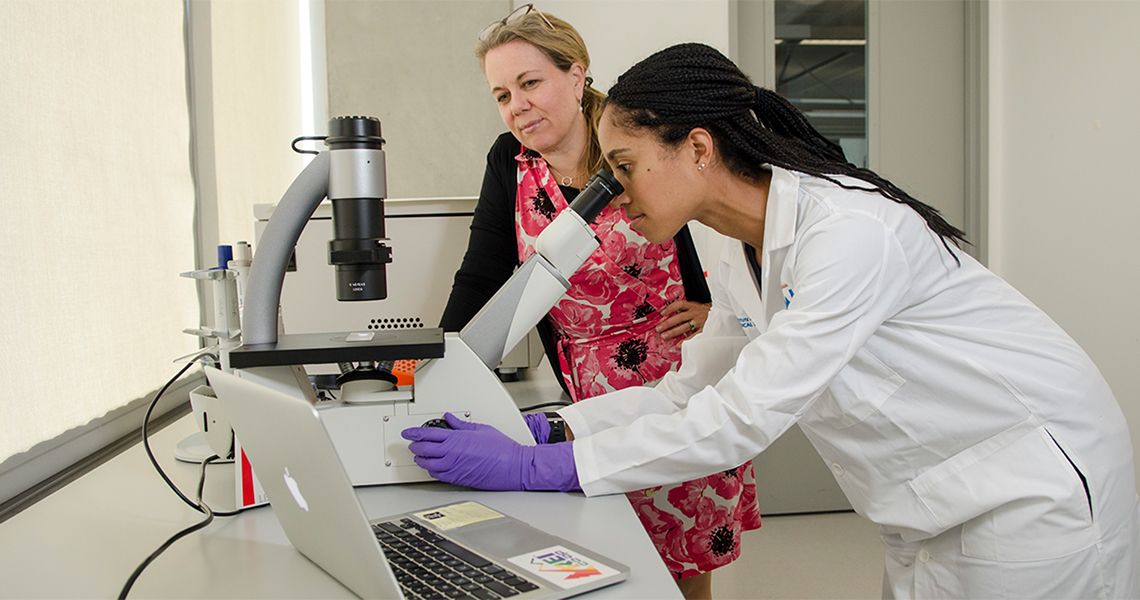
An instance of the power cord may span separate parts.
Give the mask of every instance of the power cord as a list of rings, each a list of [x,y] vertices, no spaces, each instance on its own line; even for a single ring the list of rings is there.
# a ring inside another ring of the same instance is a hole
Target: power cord
[[[161,388],[149,405],[144,417],[141,432],[144,449],[149,460],[162,479],[179,498],[193,509],[201,511],[198,506],[183,494],[165,473],[157,461],[149,444],[149,423],[153,412],[159,400],[172,385],[191,367],[195,365],[198,359],[207,356],[218,360],[214,354],[203,354],[190,361]]]
[[[207,464],[219,459],[218,455],[212,455],[201,462],[201,470],[197,492],[197,502],[195,508],[207,515],[204,519],[174,534],[145,559],[132,573],[124,585],[118,596],[118,600],[125,600],[131,588],[146,567],[178,540],[209,525],[214,519],[216,515],[201,499],[204,484]],[[217,514],[221,516],[222,512]]]
[[[204,354],[190,361],[161,388],[149,405],[142,422],[142,440],[145,451],[151,463],[159,475],[177,496],[193,509],[206,515],[204,519],[174,534],[145,559],[131,574],[118,596],[119,600],[125,600],[131,588],[146,567],[178,540],[209,525],[215,517],[232,516],[241,513],[244,509],[230,511],[214,512],[202,499],[206,475],[206,467],[221,457],[212,454],[200,463],[200,473],[197,489],[196,500],[190,500],[173,482],[159,464],[149,444],[149,423],[152,413],[163,394],[192,366],[203,356],[209,356],[216,361],[218,357],[212,354]]]

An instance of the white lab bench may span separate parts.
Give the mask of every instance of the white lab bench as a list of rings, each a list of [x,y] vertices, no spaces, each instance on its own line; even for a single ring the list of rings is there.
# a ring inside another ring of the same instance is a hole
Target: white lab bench
[[[201,518],[174,495],[155,473],[139,443],[3,523],[0,528],[0,598],[114,598],[134,568],[171,535]],[[270,508],[258,507],[233,517],[218,518],[209,526],[178,541],[145,570],[128,595],[133,598],[349,598],[353,594],[291,547]],[[459,500],[473,499],[629,565],[630,580],[589,594],[588,598],[681,598],[676,587],[623,494],[589,499],[580,494],[517,492],[479,492],[435,482],[358,488],[358,496],[369,519]],[[152,435],[152,446],[161,465],[186,494],[193,497],[199,466],[173,460],[172,447],[195,428],[187,416]],[[544,363],[524,380],[507,386],[521,407],[558,398],[557,385]],[[230,465],[211,465],[206,481],[232,485]]]

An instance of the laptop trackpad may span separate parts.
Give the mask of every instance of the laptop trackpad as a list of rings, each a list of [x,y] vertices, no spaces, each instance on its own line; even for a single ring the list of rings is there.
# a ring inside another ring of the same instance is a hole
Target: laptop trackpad
[[[504,560],[528,552],[564,543],[562,540],[538,530],[510,517],[504,517],[447,530],[446,533],[460,543],[493,555],[492,557]]]
[[[552,535],[476,502],[463,502],[415,514],[419,519],[431,523],[447,536],[490,560],[524,573],[530,579],[544,582],[562,590],[574,589],[579,593],[621,581],[629,575],[628,567],[576,545],[562,538]]]

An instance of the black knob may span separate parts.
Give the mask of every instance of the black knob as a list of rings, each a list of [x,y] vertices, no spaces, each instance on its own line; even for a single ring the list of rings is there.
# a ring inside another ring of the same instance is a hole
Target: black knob
[[[381,135],[381,124],[379,120],[373,117],[359,116],[343,116],[330,119],[326,143],[330,149],[363,148],[380,149],[384,141]]]

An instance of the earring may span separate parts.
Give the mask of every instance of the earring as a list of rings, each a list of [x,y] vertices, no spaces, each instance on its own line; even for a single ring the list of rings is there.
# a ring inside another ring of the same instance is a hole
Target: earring
[[[704,163],[700,163],[698,166],[698,171],[703,171],[704,167],[705,169],[705,165]]]
[[[584,112],[584,104],[583,99],[579,99],[579,110],[580,112]]]

